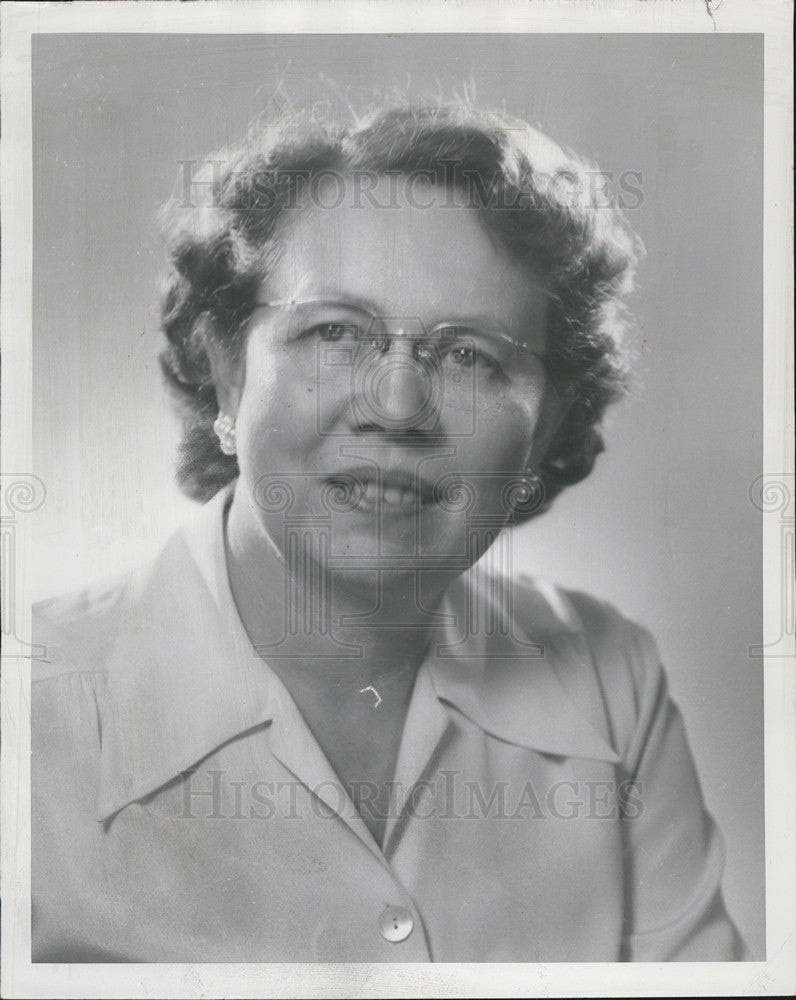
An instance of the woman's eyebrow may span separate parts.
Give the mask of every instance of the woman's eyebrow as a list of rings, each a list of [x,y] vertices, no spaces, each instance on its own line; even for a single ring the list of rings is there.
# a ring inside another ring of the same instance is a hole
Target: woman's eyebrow
[[[511,325],[508,321],[501,321],[496,315],[479,313],[463,313],[452,310],[446,313],[440,313],[440,318],[433,323],[433,327],[456,326],[473,329],[483,330],[484,332],[508,330]]]
[[[352,295],[324,293],[307,293],[296,297],[268,300],[268,304],[279,306],[295,305],[300,306],[322,305],[348,307],[365,311],[380,319],[419,319],[427,326],[435,328],[441,326],[468,326],[485,330],[499,330],[508,326],[492,314],[459,312],[454,307],[449,310],[435,310],[433,320],[429,323],[425,319],[411,312],[402,311],[396,313],[379,307],[375,301]]]
[[[291,297],[267,297],[260,303],[277,306],[300,305],[326,305],[355,308],[369,313],[377,317],[384,315],[383,310],[372,300],[338,291],[334,292],[310,289]]]

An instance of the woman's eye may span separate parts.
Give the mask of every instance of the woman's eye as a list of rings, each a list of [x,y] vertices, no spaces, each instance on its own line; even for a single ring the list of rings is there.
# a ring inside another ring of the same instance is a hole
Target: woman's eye
[[[485,376],[497,375],[501,369],[499,362],[488,352],[471,343],[452,344],[445,352],[446,363],[452,371],[460,371],[474,368],[480,376]]]
[[[452,349],[449,353],[449,358],[453,364],[462,367],[470,367],[475,363],[476,357],[476,353],[473,347],[469,346],[460,346]]]
[[[343,339],[356,339],[359,334],[359,330],[357,326],[353,324],[330,322],[315,325],[306,331],[307,335],[314,336],[324,341],[330,342],[339,341]]]
[[[456,370],[477,368],[482,375],[494,374],[500,369],[500,365],[489,349],[484,347],[483,336],[467,327],[459,326],[449,326],[440,329],[438,343],[447,365]]]

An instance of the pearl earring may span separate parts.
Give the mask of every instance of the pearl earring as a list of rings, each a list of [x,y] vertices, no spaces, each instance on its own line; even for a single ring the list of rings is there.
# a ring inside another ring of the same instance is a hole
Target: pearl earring
[[[235,419],[228,415],[220,412],[213,425],[213,429],[218,438],[221,451],[226,455],[236,455],[236,440]]]
[[[529,512],[538,508],[544,498],[544,485],[540,476],[531,468],[526,468],[522,477],[521,485],[515,496],[515,509],[519,512]]]

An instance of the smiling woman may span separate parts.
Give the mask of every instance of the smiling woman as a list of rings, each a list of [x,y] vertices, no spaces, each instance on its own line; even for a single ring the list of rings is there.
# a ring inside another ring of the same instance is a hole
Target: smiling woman
[[[628,381],[625,307],[641,248],[618,209],[588,204],[584,165],[523,123],[466,107],[405,104],[380,109],[350,128],[302,114],[256,127],[216,174],[209,203],[174,202],[164,215],[171,259],[163,295],[164,373],[185,417],[179,481],[204,507],[149,568],[112,587],[40,606],[37,637],[53,654],[34,687],[34,957],[40,961],[512,961],[719,960],[743,957],[743,947],[722,905],[722,838],[705,810],[683,729],[649,633],[594,599],[511,574],[511,526],[542,512],[562,489],[587,476],[602,445],[600,418]]]

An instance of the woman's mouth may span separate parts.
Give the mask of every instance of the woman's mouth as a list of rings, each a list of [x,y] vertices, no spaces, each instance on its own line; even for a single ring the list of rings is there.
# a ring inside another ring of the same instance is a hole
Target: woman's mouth
[[[432,485],[419,477],[400,470],[381,470],[368,468],[354,470],[328,477],[325,481],[333,503],[336,508],[369,512],[381,511],[392,514],[414,513],[424,506],[434,504]]]

